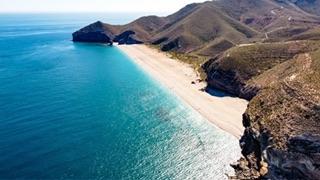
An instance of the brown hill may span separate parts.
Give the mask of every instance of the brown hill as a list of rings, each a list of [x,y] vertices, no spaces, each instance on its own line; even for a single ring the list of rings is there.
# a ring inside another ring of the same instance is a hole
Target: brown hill
[[[319,17],[308,13],[304,11],[295,5],[286,1],[278,0],[258,0],[254,1],[246,0],[223,0],[218,1],[213,2],[230,16],[249,26],[254,28],[259,31],[266,32],[274,30],[277,28],[290,26],[293,25],[310,26],[314,24],[319,24]]]
[[[212,49],[218,52],[225,50],[236,44],[248,42],[250,38],[257,36],[259,33],[254,30],[227,16],[222,12],[211,2],[204,3],[196,3],[188,5],[180,10],[178,12],[166,17],[159,17],[153,16],[143,17],[126,25],[120,26],[113,26],[105,23],[105,30],[114,34],[120,34],[126,31],[134,31],[135,33],[134,38],[145,43],[151,43],[155,45],[159,45],[163,51],[175,50],[178,52],[189,52],[198,51],[205,55],[214,55],[206,49]],[[222,41],[228,44],[225,48],[217,47],[221,42]]]
[[[313,49],[315,45],[311,42],[303,41],[298,42],[292,41],[294,42],[266,43],[250,44],[238,46],[230,49],[218,56],[206,62],[203,67],[207,75],[207,80],[209,87],[219,89],[249,100],[256,96],[257,92],[270,83],[251,83],[255,78],[260,76],[265,72],[282,63],[293,58],[295,55],[309,51]],[[266,78],[271,78],[271,75]]]
[[[320,0],[282,0],[283,2],[297,7],[298,8],[302,9],[302,10],[311,14],[318,15],[320,15]]]
[[[299,1],[273,0],[219,0],[217,1],[210,1],[202,3],[196,3],[188,5],[177,12],[166,17],[148,16],[140,18],[126,25],[117,25],[103,24],[105,32],[116,42],[127,43],[131,44],[137,42],[151,43],[155,45],[159,45],[163,51],[174,51],[182,53],[192,53],[207,56],[214,56],[235,45],[245,43],[257,41],[269,41],[285,40],[317,26],[320,25],[320,17],[316,16],[317,13],[313,14],[318,8],[310,8],[319,3],[319,0]],[[269,33],[271,39],[269,40]],[[119,37],[114,39],[117,35]]]

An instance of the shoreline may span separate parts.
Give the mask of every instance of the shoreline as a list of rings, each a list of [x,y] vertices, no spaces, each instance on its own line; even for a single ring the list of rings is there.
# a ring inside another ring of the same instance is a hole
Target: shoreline
[[[145,45],[115,45],[118,48],[128,56],[148,74],[153,78],[158,81],[166,87],[172,92],[196,111],[204,118],[214,125],[239,139],[243,133],[244,129],[242,122],[242,115],[245,111],[248,103],[247,101],[236,97],[224,96],[220,97],[211,95],[208,93],[200,90],[206,87],[206,82],[198,82],[199,77],[195,71],[190,65],[171,58],[167,54],[160,52]]]

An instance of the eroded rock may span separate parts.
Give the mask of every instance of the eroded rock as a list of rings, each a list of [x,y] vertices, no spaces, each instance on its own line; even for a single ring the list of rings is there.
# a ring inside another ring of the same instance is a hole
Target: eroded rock
[[[103,43],[112,44],[113,40],[113,36],[110,32],[109,34],[104,30],[102,22],[98,21],[77,31],[72,34],[74,43],[75,42],[80,42],[99,43]]]

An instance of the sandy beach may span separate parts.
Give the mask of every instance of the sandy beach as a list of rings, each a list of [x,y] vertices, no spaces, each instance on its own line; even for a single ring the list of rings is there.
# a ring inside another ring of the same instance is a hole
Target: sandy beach
[[[194,69],[189,65],[173,59],[168,56],[167,54],[160,52],[145,45],[120,45],[122,46],[116,46],[129,56],[133,60],[144,70],[154,78],[167,87],[185,102],[202,115],[206,119],[218,127],[238,138],[239,138],[243,132],[242,119],[242,114],[244,113],[248,103],[247,101],[239,98],[226,96],[222,97],[214,96],[200,90],[207,85],[203,82],[197,82],[198,77]],[[191,82],[196,82],[195,85]]]

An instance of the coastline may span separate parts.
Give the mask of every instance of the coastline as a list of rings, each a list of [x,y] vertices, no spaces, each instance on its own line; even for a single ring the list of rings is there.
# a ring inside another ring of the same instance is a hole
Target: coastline
[[[239,98],[227,96],[220,97],[211,95],[200,90],[206,87],[206,82],[197,82],[198,77],[196,72],[190,65],[171,58],[164,53],[160,52],[145,45],[123,45],[119,46],[115,46],[118,48],[128,56],[145,71],[152,77],[168,88],[171,91],[189,105],[207,120],[223,130],[240,139],[244,129],[242,123],[242,115],[246,110],[248,102],[245,100]],[[195,84],[191,83],[195,81]]]

